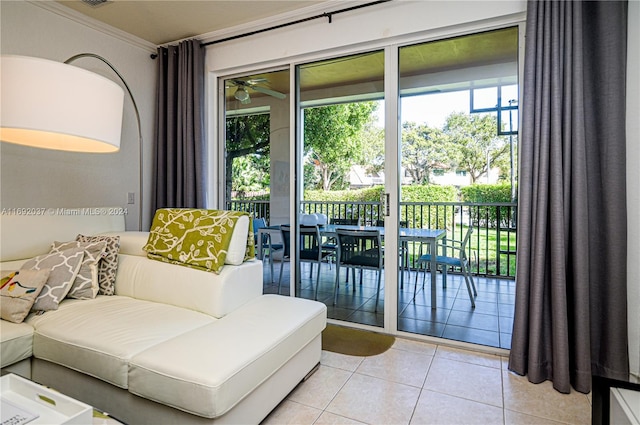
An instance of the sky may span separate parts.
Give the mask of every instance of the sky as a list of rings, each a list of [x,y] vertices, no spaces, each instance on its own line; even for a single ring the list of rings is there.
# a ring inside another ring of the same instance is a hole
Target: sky
[[[457,91],[438,94],[404,97],[401,100],[401,109],[402,117],[401,122],[413,121],[419,124],[425,123],[431,127],[442,128],[448,115],[452,112],[469,112],[469,96],[468,91]],[[384,128],[384,103],[380,101],[380,106],[378,110],[378,125]]]
[[[416,96],[407,96],[401,98],[401,122],[413,121],[418,124],[426,123],[429,127],[441,128],[444,126],[447,116],[454,112],[458,112],[469,113],[470,108],[469,91],[466,90],[455,91]],[[495,87],[484,89],[475,89],[474,104],[476,108],[495,107],[497,100],[497,93]],[[517,98],[517,85],[511,86],[503,86],[502,91],[503,99]],[[384,128],[384,102],[381,101],[378,113],[378,125]]]
[[[457,91],[421,96],[404,97],[401,101],[401,112],[402,122],[412,121],[418,123],[426,123],[429,127],[441,128],[444,126],[447,116],[453,112],[460,112],[469,113],[469,95],[468,91]]]

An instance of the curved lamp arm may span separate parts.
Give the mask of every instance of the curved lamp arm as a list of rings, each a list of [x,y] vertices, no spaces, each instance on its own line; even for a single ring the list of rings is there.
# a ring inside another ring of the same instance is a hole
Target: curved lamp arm
[[[91,53],[81,53],[71,57],[63,62],[68,65],[76,60],[87,57],[98,59],[107,65],[118,77],[123,84],[132,102],[135,114],[138,131],[139,145],[139,230],[142,230],[143,202],[143,142],[140,117],[138,107],[131,91],[126,81],[120,73],[111,63],[101,56]]]

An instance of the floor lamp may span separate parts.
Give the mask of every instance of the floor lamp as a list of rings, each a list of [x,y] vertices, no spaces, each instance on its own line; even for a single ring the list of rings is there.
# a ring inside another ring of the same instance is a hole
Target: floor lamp
[[[124,95],[123,89],[113,81],[97,74],[69,64],[78,59],[87,57],[100,60],[112,69],[125,87],[134,107],[139,139],[139,227],[142,231],[143,197],[143,144],[139,111],[131,90],[121,74],[103,57],[90,53],[82,53],[69,58],[63,63],[40,58],[6,55],[1,56],[1,89],[0,141],[41,148],[79,152],[105,153],[118,151],[120,146]]]
[[[64,64],[69,64],[75,61],[75,60],[88,57],[100,60],[108,66],[118,77],[124,86],[132,102],[135,114],[138,132],[139,160],[139,230],[143,230],[142,226],[143,208],[143,142],[140,117],[138,108],[134,97],[126,81],[117,69],[103,57],[92,53],[82,53],[73,56],[65,61]]]

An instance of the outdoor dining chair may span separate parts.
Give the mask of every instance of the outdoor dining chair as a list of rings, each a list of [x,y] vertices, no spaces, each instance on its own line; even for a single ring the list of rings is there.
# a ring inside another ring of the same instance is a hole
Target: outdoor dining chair
[[[338,291],[339,285],[341,268],[347,268],[347,277],[349,269],[356,270],[373,270],[377,272],[376,300],[375,306],[376,312],[379,300],[381,281],[383,270],[383,254],[380,231],[378,230],[350,230],[336,229],[338,244],[338,248],[336,264],[336,279],[334,291],[334,306],[337,302]],[[352,284],[355,293],[355,277]]]
[[[272,283],[274,274],[272,254],[275,252],[283,249],[283,244],[276,244],[272,243],[270,233],[263,233],[261,244],[258,242],[259,229],[267,227],[265,218],[254,218],[253,221],[254,243],[257,251],[261,245],[260,258],[268,260],[270,267],[270,276]]]
[[[436,260],[437,266],[442,266],[443,277],[443,287],[446,287],[446,275],[448,267],[460,268],[465,280],[466,285],[472,308],[475,308],[475,297],[477,293],[474,281],[470,271],[470,263],[467,256],[467,245],[474,228],[470,226],[462,240],[444,239],[439,243],[436,249],[441,255],[436,254]],[[431,252],[420,256],[417,261],[419,269],[416,275],[413,300],[415,300],[417,289],[417,282],[420,269],[424,270],[422,287],[424,291],[424,287],[426,272],[426,267],[431,261]]]
[[[337,240],[334,236],[329,236],[322,244],[322,249],[332,254],[328,257],[330,266],[331,268],[332,258],[334,261],[337,254]],[[358,225],[358,219],[336,218],[331,218],[331,224],[336,225]]]
[[[310,263],[312,268],[314,263],[318,265],[316,276],[315,291],[315,299],[317,300],[318,289],[322,262],[331,254],[321,248],[320,244],[321,238],[318,225],[311,226],[299,225],[300,240],[298,261],[303,262]],[[274,259],[281,262],[278,286],[278,293],[279,295],[282,282],[284,263],[290,261],[291,233],[291,227],[288,225],[281,225],[280,229],[284,246],[283,250],[274,252]]]
[[[408,241],[402,240],[400,244],[398,253],[399,255],[399,261],[401,272],[400,289],[403,289],[404,281],[405,271],[410,271],[409,264],[409,248]],[[385,223],[384,219],[379,219],[374,222],[377,227],[385,227]],[[399,223],[399,228],[408,228],[408,221],[402,219]],[[383,248],[383,254],[384,252],[384,246]]]

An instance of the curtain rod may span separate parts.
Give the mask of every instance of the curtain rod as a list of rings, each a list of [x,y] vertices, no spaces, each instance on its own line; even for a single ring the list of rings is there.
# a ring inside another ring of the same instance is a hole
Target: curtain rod
[[[372,2],[338,10],[333,12],[327,12],[317,15],[274,26],[237,35],[209,42],[203,43],[200,45],[203,47],[210,45],[224,42],[246,37],[265,32],[290,26],[317,19],[326,18],[328,19],[328,23],[332,23],[332,16],[343,13],[391,1],[392,0],[378,0]]]

